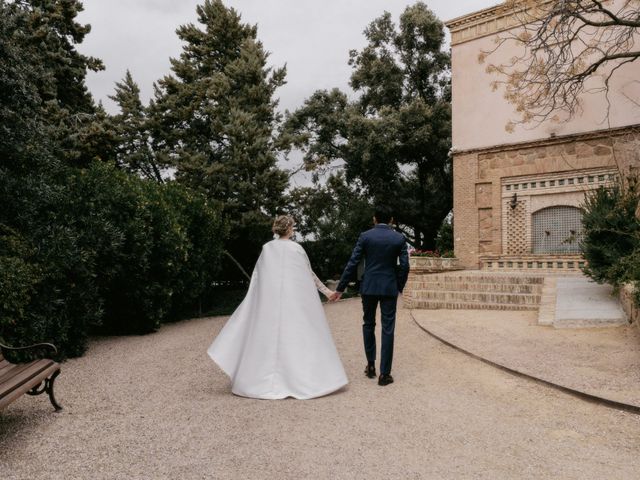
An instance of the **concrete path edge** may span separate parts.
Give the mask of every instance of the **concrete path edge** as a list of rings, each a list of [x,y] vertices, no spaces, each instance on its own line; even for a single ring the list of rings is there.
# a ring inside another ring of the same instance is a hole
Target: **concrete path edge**
[[[493,361],[465,349],[435,334],[419,323],[413,314],[413,310],[409,309],[409,313],[415,325],[427,334],[442,343],[464,354],[489,365],[509,373],[555,389],[589,402],[599,404],[607,407],[624,411],[640,415],[640,406],[617,401],[578,390],[549,381],[520,371],[499,363]]]

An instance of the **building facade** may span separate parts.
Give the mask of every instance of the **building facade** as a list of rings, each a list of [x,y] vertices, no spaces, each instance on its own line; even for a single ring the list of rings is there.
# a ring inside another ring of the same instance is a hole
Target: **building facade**
[[[510,132],[505,127],[517,114],[500,89],[494,91],[490,85],[496,78],[478,58],[480,52],[494,50],[496,36],[516,26],[520,18],[514,9],[499,5],[446,22],[452,37],[453,143],[454,193],[454,249],[461,266],[472,269],[509,270],[578,270],[582,263],[580,252],[582,206],[589,191],[628,175],[640,166],[640,108],[632,103],[628,98],[640,98],[640,63],[627,65],[618,71],[611,84],[608,103],[604,95],[585,95],[581,115],[566,122],[549,122],[530,127],[519,126]],[[503,63],[517,54],[515,45],[505,44],[492,54],[491,63]]]

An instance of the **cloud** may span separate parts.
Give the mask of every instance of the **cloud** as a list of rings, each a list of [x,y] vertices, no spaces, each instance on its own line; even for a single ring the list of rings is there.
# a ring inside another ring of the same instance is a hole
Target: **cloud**
[[[287,84],[278,91],[281,109],[294,109],[317,89],[337,87],[347,91],[351,71],[347,63],[349,50],[364,46],[363,31],[367,24],[388,9],[396,20],[403,9],[416,2],[404,0],[227,0],[225,4],[236,9],[242,16],[244,22],[258,25],[258,34],[266,49],[271,52],[270,63],[276,66],[287,65],[288,71]],[[195,6],[203,1],[193,0],[84,0],[85,11],[81,14],[80,21],[92,24],[92,31],[80,48],[82,52],[104,59],[106,71],[88,75],[88,86],[97,99],[103,101],[107,109],[113,113],[115,105],[106,97],[113,93],[114,84],[122,78],[126,70],[130,68],[135,80],[140,84],[143,100],[151,98],[153,82],[170,72],[169,58],[180,55],[181,45],[174,31],[180,25],[196,21]],[[444,21],[494,4],[496,0],[467,0],[463,2],[453,2],[449,0],[432,0],[427,5]]]

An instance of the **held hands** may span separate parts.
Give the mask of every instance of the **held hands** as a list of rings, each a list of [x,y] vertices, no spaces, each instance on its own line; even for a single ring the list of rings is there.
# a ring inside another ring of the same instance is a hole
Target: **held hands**
[[[344,292],[336,292],[338,291],[334,292],[328,297],[329,299],[329,301],[334,302],[338,301],[341,297],[343,293]]]

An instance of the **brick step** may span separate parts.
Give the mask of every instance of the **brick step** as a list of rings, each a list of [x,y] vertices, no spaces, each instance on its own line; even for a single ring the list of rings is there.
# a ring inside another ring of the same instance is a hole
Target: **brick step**
[[[540,303],[541,295],[537,294],[511,294],[499,293],[477,292],[449,291],[415,291],[411,293],[411,300],[430,300],[451,303],[484,303],[514,305],[532,305],[537,308]]]
[[[417,309],[436,309],[459,310],[482,310],[525,311],[534,311],[538,309],[538,305],[525,305],[503,304],[478,303],[470,302],[447,302],[428,300],[412,300],[406,307]]]
[[[502,274],[514,273],[529,274],[533,273],[548,276],[552,275],[555,276],[583,276],[584,274],[582,270],[578,268],[534,268],[536,269],[503,268],[497,269],[483,268],[483,271],[489,272],[496,271]]]
[[[407,283],[407,288],[411,291],[419,291],[423,290],[434,291],[444,290],[455,291],[497,292],[510,293],[522,293],[527,294],[540,293],[542,289],[542,285],[536,284],[512,284],[490,283],[470,283],[462,282],[458,283],[442,282],[412,281]]]
[[[542,285],[545,277],[539,276],[507,275],[443,275],[439,274],[423,275],[414,274],[409,277],[409,281],[423,281],[434,282],[457,283],[475,283],[514,284],[519,284]]]

